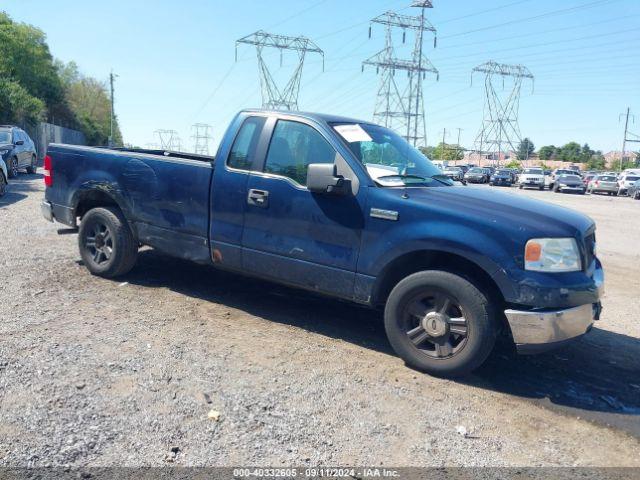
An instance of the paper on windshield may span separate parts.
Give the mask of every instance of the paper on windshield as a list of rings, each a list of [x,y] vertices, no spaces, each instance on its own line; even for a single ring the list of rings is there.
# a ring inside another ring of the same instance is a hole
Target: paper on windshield
[[[350,143],[359,142],[371,142],[372,139],[362,127],[358,124],[349,124],[345,125],[338,125],[333,127],[346,141]]]

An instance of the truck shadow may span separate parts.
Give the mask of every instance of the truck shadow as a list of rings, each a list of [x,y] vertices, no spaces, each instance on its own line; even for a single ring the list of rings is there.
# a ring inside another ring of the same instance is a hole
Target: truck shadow
[[[5,207],[18,202],[26,198],[30,192],[34,192],[39,190],[37,182],[32,181],[40,179],[44,177],[39,174],[27,174],[19,173],[17,177],[10,179],[4,196],[0,197],[0,208]]]
[[[533,356],[516,356],[509,348],[499,348],[480,369],[470,376],[457,381],[465,384],[535,400],[549,407],[558,407],[573,414],[588,417],[588,413],[613,414],[597,420],[607,424],[621,423],[621,427],[640,437],[640,339],[595,328],[584,339],[554,352]],[[297,290],[225,272],[164,256],[152,250],[143,250],[140,254],[136,268],[123,279],[132,284],[154,288],[158,287],[167,288],[188,296],[238,309],[268,320],[300,328],[332,338],[336,338],[390,355],[395,355],[386,339],[381,312]]]

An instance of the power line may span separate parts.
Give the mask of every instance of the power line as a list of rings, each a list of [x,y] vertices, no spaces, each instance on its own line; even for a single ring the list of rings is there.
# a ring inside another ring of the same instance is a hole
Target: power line
[[[518,1],[488,9],[465,15],[448,19],[441,21],[437,21],[440,25],[468,18],[475,16],[481,15],[499,10],[520,4],[532,1],[534,0],[520,0]]]
[[[504,26],[546,18],[550,16],[561,15],[575,11],[594,7],[595,6],[613,3],[622,0],[599,0],[590,2],[577,6],[553,11],[529,17],[508,21],[493,25],[479,28],[441,37],[443,39],[452,38],[489,30],[493,30]]]

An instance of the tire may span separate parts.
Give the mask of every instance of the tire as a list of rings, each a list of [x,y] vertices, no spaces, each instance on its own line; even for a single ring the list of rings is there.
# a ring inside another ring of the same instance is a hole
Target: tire
[[[491,182],[490,181],[489,186],[494,186],[494,184],[495,183]]]
[[[138,244],[126,220],[119,209],[111,207],[100,207],[93,209],[86,213],[82,220],[79,231],[78,239],[80,254],[85,266],[92,274],[107,278],[112,278],[126,274],[134,267],[137,258]]]
[[[523,185],[521,183],[519,186],[519,189],[523,189]]]
[[[0,197],[4,196],[6,192],[7,186],[7,180],[5,177],[3,172],[1,170],[0,173]]]
[[[544,186],[540,186],[539,189],[541,191],[545,190],[544,189]]]
[[[29,174],[35,174],[37,169],[37,157],[34,155],[33,154],[30,165],[26,167],[26,172]]]
[[[411,367],[430,374],[446,377],[454,377],[468,374],[480,366],[490,354],[494,346],[497,332],[494,317],[493,308],[487,297],[471,283],[460,276],[447,272],[434,270],[415,273],[399,282],[390,294],[385,307],[384,320],[387,336],[395,352]],[[448,297],[450,306],[445,306]],[[458,330],[466,333],[457,333],[452,330]],[[436,308],[443,313],[436,313]]]
[[[18,174],[18,160],[15,156],[9,160],[9,161],[7,165],[8,173],[8,177],[11,178],[15,178]]]

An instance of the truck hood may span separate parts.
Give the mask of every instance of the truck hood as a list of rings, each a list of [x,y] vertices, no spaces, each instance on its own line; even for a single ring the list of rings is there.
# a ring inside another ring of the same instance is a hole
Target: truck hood
[[[542,201],[535,200],[511,193],[496,191],[492,189],[460,186],[452,187],[433,187],[406,189],[410,199],[434,213],[442,212],[448,216],[458,217],[459,221],[469,224],[481,224],[488,227],[503,229],[513,237],[521,239],[539,237],[568,237],[581,238],[594,228],[594,222],[587,216],[572,210]]]

